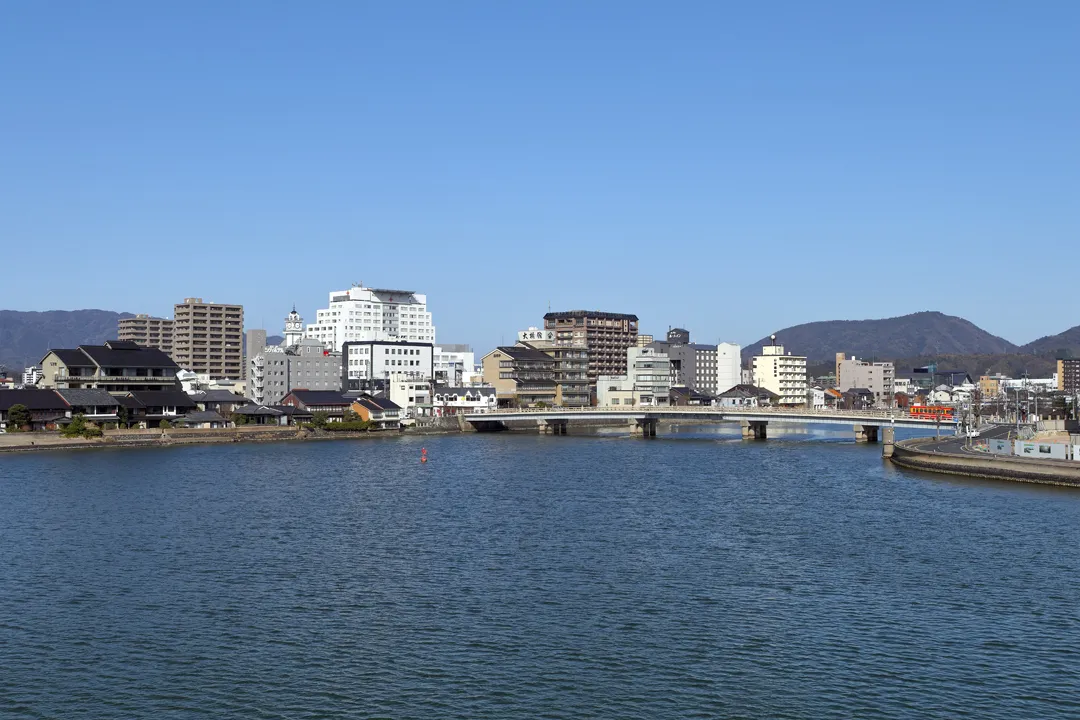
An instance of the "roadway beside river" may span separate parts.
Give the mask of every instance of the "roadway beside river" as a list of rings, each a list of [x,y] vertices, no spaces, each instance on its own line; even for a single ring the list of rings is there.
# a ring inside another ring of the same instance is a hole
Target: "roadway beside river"
[[[938,473],[1023,482],[1080,487],[1080,462],[1067,460],[1040,459],[992,454],[969,447],[966,439],[960,436],[943,439],[922,438],[897,442],[890,460],[901,467]],[[1007,438],[1016,431],[1013,426],[995,426],[980,433],[980,440]]]

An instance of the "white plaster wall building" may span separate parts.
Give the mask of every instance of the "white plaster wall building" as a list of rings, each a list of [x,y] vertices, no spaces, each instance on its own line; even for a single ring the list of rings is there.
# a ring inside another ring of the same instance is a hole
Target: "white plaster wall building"
[[[470,346],[466,344],[445,344],[434,348],[433,378],[438,383],[457,387],[470,384],[477,379],[475,355]]]
[[[429,343],[402,341],[349,341],[344,344],[342,350],[342,365],[344,373],[342,389],[346,391],[365,389],[365,381],[389,380],[392,375],[399,374],[410,379],[427,381],[433,379],[434,367],[434,346]]]
[[[497,409],[497,399],[495,387],[436,387],[433,392],[432,405],[433,415],[438,417],[461,414],[482,414],[492,412]]]
[[[405,415],[409,417],[425,416],[430,414],[432,401],[432,391],[430,382],[425,379],[410,377],[403,373],[392,373],[389,379],[388,388],[389,399],[405,411]]]
[[[626,349],[628,374],[624,376],[599,376],[597,383],[597,397],[599,406],[617,406],[621,405],[642,406],[666,406],[670,404],[671,375],[671,364],[669,356],[653,346],[643,347],[632,346]]]
[[[716,394],[723,392],[742,382],[741,346],[735,343],[724,342],[717,345]]]
[[[345,342],[382,341],[400,341],[435,344],[435,330],[431,314],[428,310],[426,296],[409,290],[366,288],[360,284],[349,289],[329,293],[329,307],[317,311],[316,322],[307,325],[306,336],[318,340],[331,350],[341,350]]]
[[[806,357],[786,354],[783,346],[774,344],[763,346],[761,355],[753,356],[751,367],[754,385],[768,390],[780,396],[776,404],[790,406],[804,406],[807,401],[806,392],[807,388]],[[775,336],[772,339],[775,344]]]

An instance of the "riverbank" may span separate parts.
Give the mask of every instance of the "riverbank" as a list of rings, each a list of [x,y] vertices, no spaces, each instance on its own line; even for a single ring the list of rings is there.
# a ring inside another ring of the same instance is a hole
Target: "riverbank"
[[[215,429],[184,429],[114,430],[106,431],[101,438],[66,438],[57,433],[9,433],[0,435],[0,453],[88,449],[149,447],[168,447],[197,444],[255,443],[264,442],[338,440],[369,438],[397,435],[400,431],[381,431],[331,432],[319,430],[309,430],[295,427],[261,426],[244,426],[235,428]],[[445,433],[449,430],[425,429],[421,434]]]
[[[920,438],[896,443],[891,460],[901,467],[937,473],[1022,482],[1080,487],[1080,463],[1066,460],[1037,460],[1001,455],[942,452],[933,449],[934,439]]]

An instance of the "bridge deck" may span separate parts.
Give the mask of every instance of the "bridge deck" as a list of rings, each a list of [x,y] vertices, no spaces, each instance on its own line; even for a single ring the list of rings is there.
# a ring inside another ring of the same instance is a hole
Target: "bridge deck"
[[[709,407],[639,407],[623,408],[608,407],[525,409],[499,411],[463,416],[469,423],[532,420],[539,422],[585,420],[662,421],[732,422],[736,421],[801,423],[936,428],[951,428],[958,424],[956,420],[938,420],[912,417],[908,414],[897,410],[845,411],[798,410],[779,408],[756,408],[748,409]]]

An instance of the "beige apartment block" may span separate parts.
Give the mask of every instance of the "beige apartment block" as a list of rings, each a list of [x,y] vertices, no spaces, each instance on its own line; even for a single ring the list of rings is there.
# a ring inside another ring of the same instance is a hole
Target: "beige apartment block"
[[[207,303],[201,298],[186,298],[183,303],[175,305],[173,332],[173,359],[181,368],[209,376],[211,380],[232,379],[237,380],[245,378],[243,351],[243,333],[244,321],[242,305]]]
[[[128,318],[123,318],[118,321],[118,340],[134,342],[142,347],[156,349],[171,355],[173,351],[173,320],[155,317],[145,314],[139,314],[134,317]]]

